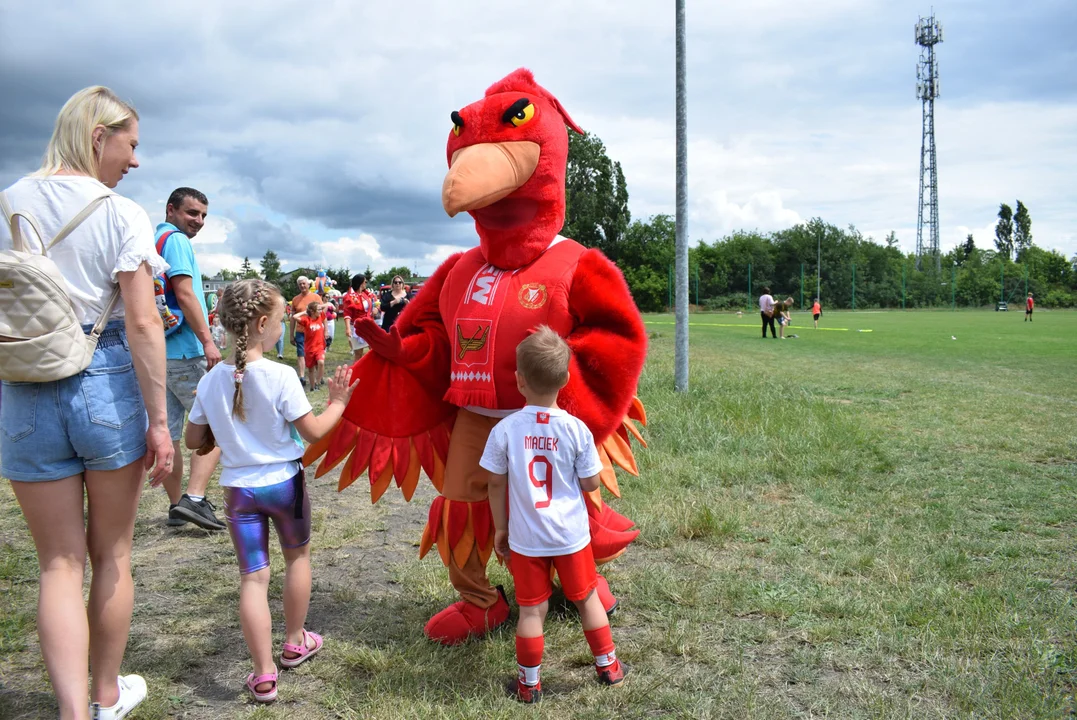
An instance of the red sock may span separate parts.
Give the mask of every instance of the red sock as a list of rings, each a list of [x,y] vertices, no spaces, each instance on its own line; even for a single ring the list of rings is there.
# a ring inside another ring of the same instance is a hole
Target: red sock
[[[596,665],[603,667],[616,662],[615,647],[612,637],[610,626],[606,625],[592,630],[585,630],[584,633],[590,648],[596,660]]]
[[[533,637],[521,637],[516,635],[516,653],[520,674],[520,680],[526,685],[537,685],[539,681],[539,674],[544,648],[544,635]]]

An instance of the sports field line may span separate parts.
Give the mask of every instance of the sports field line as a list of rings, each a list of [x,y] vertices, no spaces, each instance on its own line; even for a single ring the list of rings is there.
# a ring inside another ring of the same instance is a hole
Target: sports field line
[[[689,322],[689,326],[726,327],[748,328],[758,330],[760,326],[752,324],[715,323]],[[675,322],[665,321],[658,321],[644,320],[645,324],[652,325],[675,325]],[[837,331],[849,331],[848,328],[821,327],[812,330]],[[858,332],[873,332],[869,329],[859,329]]]

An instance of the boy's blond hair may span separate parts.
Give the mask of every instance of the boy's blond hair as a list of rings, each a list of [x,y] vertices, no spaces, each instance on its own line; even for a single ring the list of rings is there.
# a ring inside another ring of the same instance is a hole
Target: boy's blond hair
[[[517,371],[530,389],[537,393],[544,394],[554,393],[564,387],[568,379],[569,364],[572,353],[566,342],[554,331],[546,325],[540,325],[535,331],[518,345],[516,353],[517,359]]]

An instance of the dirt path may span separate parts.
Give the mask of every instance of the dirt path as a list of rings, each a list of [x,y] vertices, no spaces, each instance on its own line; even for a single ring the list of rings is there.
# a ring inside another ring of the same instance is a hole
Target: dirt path
[[[151,684],[150,707],[140,708],[139,717],[181,717],[196,720],[234,716],[244,703],[241,682],[250,665],[238,620],[238,578],[234,553],[227,533],[209,533],[190,525],[178,529],[165,526],[167,499],[161,490],[145,490],[136,526],[134,548],[135,610],[124,670],[146,675]],[[346,637],[375,623],[388,638],[403,632],[401,613],[385,614],[386,602],[398,608],[408,600],[394,578],[396,566],[414,560],[429,503],[436,493],[425,478],[410,505],[392,488],[377,505],[371,505],[365,476],[342,493],[336,493],[337,472],[316,480],[307,475],[313,510],[313,592],[307,626],[329,636]],[[0,657],[0,719],[45,718],[56,711],[31,625],[18,652]],[[7,521],[0,525],[0,548],[32,562],[32,547],[10,490],[5,487],[1,511]],[[20,578],[0,583],[0,600],[5,601],[5,613],[14,605],[32,617],[36,591],[36,568],[31,568]],[[280,600],[283,565],[278,548],[271,541],[273,562],[270,593],[276,634],[283,630],[283,613]],[[222,514],[219,488],[212,486],[210,496]],[[160,692],[162,679],[168,686],[168,697],[152,697]]]

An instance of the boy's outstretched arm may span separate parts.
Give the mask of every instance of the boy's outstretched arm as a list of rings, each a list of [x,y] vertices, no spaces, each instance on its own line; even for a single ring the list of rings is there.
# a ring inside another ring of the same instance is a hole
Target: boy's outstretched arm
[[[491,510],[495,530],[494,543],[494,550],[502,562],[507,562],[509,558],[508,530],[507,489],[507,474],[500,474],[490,473],[488,487],[488,500]]]

